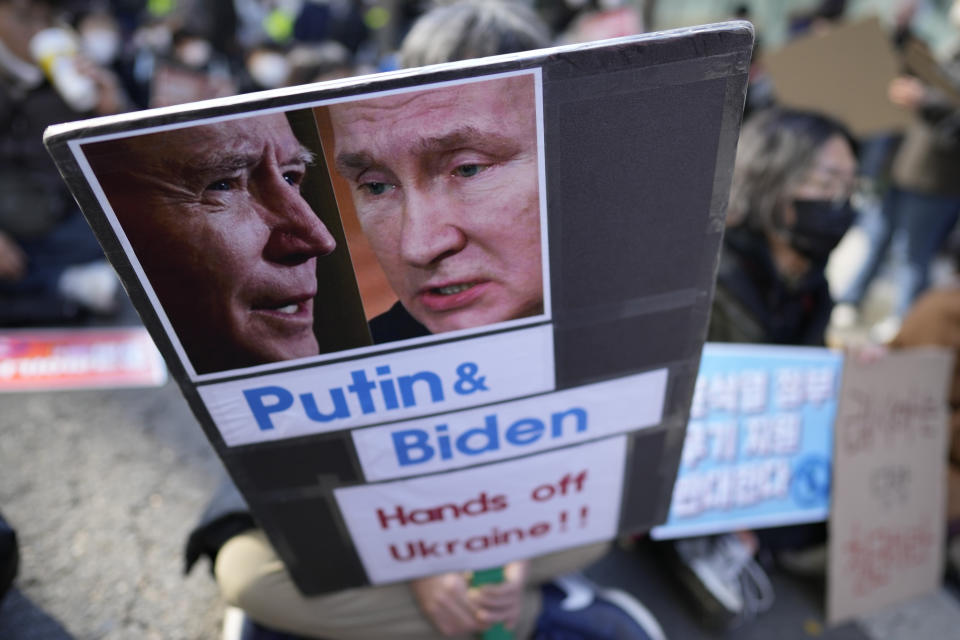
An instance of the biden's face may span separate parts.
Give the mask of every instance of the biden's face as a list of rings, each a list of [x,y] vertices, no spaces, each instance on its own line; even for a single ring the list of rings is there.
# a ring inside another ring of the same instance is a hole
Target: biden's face
[[[110,170],[102,180],[107,195],[160,302],[197,372],[202,373],[315,355],[319,350],[313,330],[313,304],[317,291],[316,258],[334,250],[335,240],[301,195],[299,187],[311,156],[295,138],[283,114],[275,114],[174,130],[125,140],[116,158],[127,166]]]
[[[335,105],[330,108],[335,140],[336,169],[350,183],[359,220],[388,279],[406,309],[433,333],[468,328],[542,313],[543,297],[538,180],[538,150],[533,76],[517,76]]]

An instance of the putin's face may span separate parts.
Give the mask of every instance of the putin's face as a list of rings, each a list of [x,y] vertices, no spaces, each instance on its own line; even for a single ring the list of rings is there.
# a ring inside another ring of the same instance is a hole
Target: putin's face
[[[174,130],[100,144],[117,146],[114,151],[94,153],[93,167],[147,277],[196,371],[202,373],[314,355],[319,351],[313,329],[313,303],[317,291],[316,258],[334,250],[335,241],[299,192],[310,156],[294,136],[284,115],[275,114]]]
[[[330,108],[335,140],[336,169],[350,183],[359,220],[393,289],[408,312],[433,333],[473,327],[542,313],[543,303],[538,180],[538,152],[534,84],[532,76],[518,76],[334,105]]]

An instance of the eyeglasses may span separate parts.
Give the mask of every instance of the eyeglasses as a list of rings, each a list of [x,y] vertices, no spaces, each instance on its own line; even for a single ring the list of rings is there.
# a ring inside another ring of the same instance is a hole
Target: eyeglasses
[[[848,171],[822,165],[812,167],[807,173],[805,178],[794,189],[795,195],[812,199],[827,200],[838,202],[845,201],[849,199],[864,187],[864,181],[859,177],[850,175]]]

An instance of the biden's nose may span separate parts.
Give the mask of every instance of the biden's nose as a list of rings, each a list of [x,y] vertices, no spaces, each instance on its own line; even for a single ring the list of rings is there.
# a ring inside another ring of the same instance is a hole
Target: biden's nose
[[[267,196],[260,204],[266,211],[267,223],[270,228],[270,234],[264,250],[265,257],[271,261],[286,264],[298,264],[313,258],[331,253],[336,247],[336,242],[331,233],[302,196],[296,186],[290,184],[281,176],[274,188],[266,191]]]

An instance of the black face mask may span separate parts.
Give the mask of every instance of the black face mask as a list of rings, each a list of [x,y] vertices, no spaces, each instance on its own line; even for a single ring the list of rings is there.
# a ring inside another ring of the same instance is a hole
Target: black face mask
[[[838,244],[857,216],[848,199],[838,202],[826,200],[794,200],[792,204],[796,213],[796,223],[785,230],[790,246],[803,256],[817,263],[826,263],[830,253]]]

